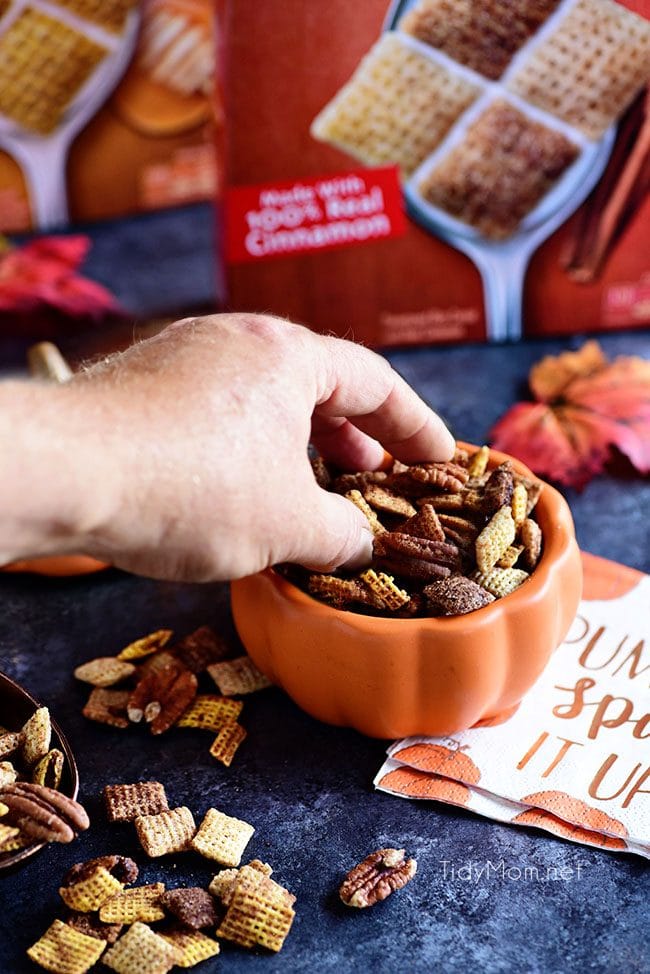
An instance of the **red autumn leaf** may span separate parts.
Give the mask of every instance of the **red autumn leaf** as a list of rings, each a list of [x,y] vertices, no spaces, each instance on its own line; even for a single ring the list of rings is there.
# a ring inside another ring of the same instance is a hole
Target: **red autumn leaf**
[[[4,253],[0,252],[0,311],[15,314],[29,314],[45,309],[53,309],[73,317],[98,317],[107,312],[120,313],[121,309],[113,295],[102,286],[77,273],[89,250],[91,243],[89,237],[79,235],[62,237],[42,237],[19,247],[6,249]]]
[[[642,474],[650,472],[650,362],[636,357],[620,357],[609,363],[596,342],[589,342],[576,353],[564,353],[557,357],[548,356],[530,370],[530,385],[537,402],[516,404],[496,424],[491,433],[493,446],[519,458],[539,475],[580,489],[596,474],[601,472],[611,455],[612,447],[618,448]]]

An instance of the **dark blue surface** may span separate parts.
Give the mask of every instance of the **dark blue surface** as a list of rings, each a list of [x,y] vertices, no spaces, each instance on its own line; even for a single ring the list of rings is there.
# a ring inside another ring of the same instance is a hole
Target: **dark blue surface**
[[[60,877],[71,863],[105,852],[132,852],[143,863],[130,826],[107,827],[98,797],[103,784],[151,777],[163,780],[173,805],[187,804],[199,815],[212,805],[252,823],[257,830],[246,852],[272,863],[278,879],[297,895],[297,919],[281,954],[264,956],[224,946],[220,957],[201,966],[198,971],[366,972],[524,972],[528,974],[572,974],[576,972],[645,972],[650,970],[650,868],[644,859],[588,849],[535,831],[502,825],[439,804],[407,801],[372,792],[372,779],[382,761],[386,744],[310,720],[274,688],[247,699],[242,719],[249,733],[230,770],[215,763],[208,754],[210,735],[177,730],[155,740],[142,731],[122,732],[87,723],[79,713],[87,693],[72,677],[72,668],[85,659],[118,651],[126,642],[154,628],[171,625],[180,635],[205,622],[230,633],[227,587],[162,584],[111,572],[69,582],[0,577],[0,667],[51,706],[77,754],[82,784],[81,795],[91,814],[92,829],[70,847],[51,847],[14,875],[0,879],[0,972],[7,974],[35,971],[23,952],[61,911],[57,893]],[[486,439],[489,427],[522,392],[528,367],[541,356],[578,344],[579,339],[512,346],[407,350],[390,353],[391,362],[447,418],[457,436],[480,443]],[[650,483],[624,467],[597,479],[580,495],[568,491],[581,545],[586,549],[650,572]],[[403,847],[418,859],[418,875],[405,889],[370,911],[350,911],[339,904],[336,892],[344,872],[373,849],[388,845]],[[207,861],[188,854],[143,866],[143,880],[164,879],[170,886],[207,883],[214,873]],[[650,334],[636,333],[601,338],[606,353],[650,355]],[[516,879],[517,871],[535,867],[542,878],[550,867],[567,867],[572,879]],[[473,882],[456,873],[470,862],[476,868],[492,863],[492,876]]]

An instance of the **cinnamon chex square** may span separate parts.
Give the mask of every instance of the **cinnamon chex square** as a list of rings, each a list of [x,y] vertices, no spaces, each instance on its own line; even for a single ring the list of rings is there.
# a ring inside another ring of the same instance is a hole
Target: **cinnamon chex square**
[[[108,785],[102,790],[108,819],[111,822],[120,822],[133,821],[138,815],[155,815],[169,808],[164,786],[160,783],[155,781],[148,781],[126,784]]]

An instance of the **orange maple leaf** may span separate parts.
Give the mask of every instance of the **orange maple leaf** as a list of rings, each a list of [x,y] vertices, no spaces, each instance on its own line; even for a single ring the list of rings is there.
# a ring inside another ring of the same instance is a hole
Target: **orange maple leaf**
[[[650,362],[638,357],[621,357],[609,362],[596,341],[590,341],[576,352],[566,352],[556,357],[548,356],[531,368],[529,383],[536,402],[515,404],[491,430],[492,446],[519,458],[541,476],[581,489],[594,475],[601,472],[616,446],[642,474],[650,472]]]

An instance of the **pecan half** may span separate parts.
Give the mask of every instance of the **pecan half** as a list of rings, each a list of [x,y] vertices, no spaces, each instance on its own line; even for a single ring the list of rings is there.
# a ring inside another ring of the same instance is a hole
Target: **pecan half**
[[[482,507],[483,512],[489,515],[494,513],[503,506],[511,503],[514,487],[514,482],[511,464],[508,460],[492,471],[486,483],[483,494]]]
[[[340,898],[346,905],[357,908],[366,908],[384,899],[394,891],[400,889],[413,878],[417,869],[416,859],[405,859],[405,850],[388,848],[378,850],[370,855],[348,873],[339,890]]]
[[[143,719],[150,724],[152,734],[159,734],[169,729],[181,715],[196,695],[198,684],[197,677],[180,663],[175,662],[158,670],[150,670],[141,679],[130,696],[127,707],[127,713],[130,720],[136,723]]]
[[[418,482],[441,488],[453,493],[458,493],[462,491],[469,478],[469,473],[466,468],[452,462],[433,463],[411,466],[407,475]]]
[[[8,808],[7,821],[18,826],[25,836],[41,841],[71,842],[75,835],[75,831],[83,830],[89,827],[89,820],[84,808],[73,799],[45,786],[24,782],[16,782],[0,790],[0,799]]]

